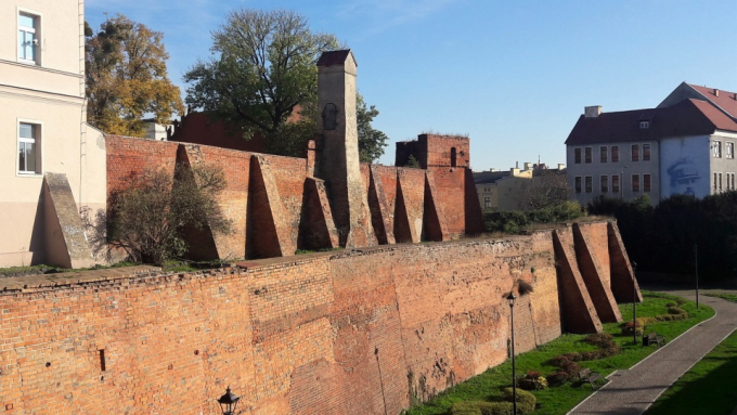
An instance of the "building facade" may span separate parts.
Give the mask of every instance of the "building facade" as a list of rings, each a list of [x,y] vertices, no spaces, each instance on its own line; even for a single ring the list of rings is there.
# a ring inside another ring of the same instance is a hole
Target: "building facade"
[[[603,113],[600,106],[587,107],[566,141],[568,166],[567,180],[575,199],[583,205],[590,203],[598,196],[623,199],[629,201],[646,194],[652,203],[676,194],[686,194],[701,197],[735,189],[734,178],[737,165],[734,159],[734,147],[737,136],[737,123],[734,115],[712,102],[704,94],[699,99],[682,91],[689,84],[682,84],[657,108],[607,113]],[[735,93],[722,93],[732,97],[737,104]]]
[[[503,211],[526,210],[531,209],[526,204],[527,196],[530,186],[541,185],[549,185],[550,183],[542,183],[544,176],[551,175],[565,174],[565,165],[559,163],[556,169],[548,169],[544,163],[536,164],[525,162],[522,169],[514,167],[506,171],[493,170],[473,173],[476,188],[482,209]]]
[[[0,3],[0,15],[6,24],[0,25],[0,131],[0,226],[4,231],[0,243],[0,267],[48,262],[57,248],[47,237],[54,221],[47,209],[50,197],[44,197],[44,178],[49,172],[65,175],[77,208],[93,214],[105,210],[105,146],[102,134],[86,125],[84,63],[84,2],[80,0],[13,0]],[[64,233],[65,226],[56,232]]]

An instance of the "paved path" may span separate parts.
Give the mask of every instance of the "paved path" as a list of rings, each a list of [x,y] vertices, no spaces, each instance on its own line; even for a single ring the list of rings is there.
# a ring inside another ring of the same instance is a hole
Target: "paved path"
[[[640,415],[672,384],[725,338],[737,328],[737,304],[713,297],[700,296],[700,303],[709,305],[716,310],[716,317],[699,324],[677,338],[671,341],[644,360],[627,370],[619,370],[609,376],[610,382],[604,386],[572,410],[569,414],[595,414]],[[693,291],[669,291],[674,294],[691,300],[695,299]],[[668,291],[662,288],[657,291]]]

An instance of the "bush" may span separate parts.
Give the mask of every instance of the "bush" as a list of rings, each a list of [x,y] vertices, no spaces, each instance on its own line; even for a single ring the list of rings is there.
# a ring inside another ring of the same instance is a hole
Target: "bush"
[[[548,386],[547,380],[542,376],[535,378],[531,378],[525,377],[518,379],[518,385],[521,389],[526,390],[542,390],[547,388]]]
[[[453,404],[448,413],[450,415],[514,415],[513,410],[513,404],[510,402],[496,402],[474,401],[467,401]],[[523,409],[519,406],[518,404],[518,409]],[[521,393],[525,391],[517,391]]]
[[[530,392],[523,390],[517,390],[517,402],[518,410],[523,414],[529,413],[534,411],[536,404],[536,399],[535,395]],[[503,398],[510,403],[514,401],[513,396],[513,389],[510,387],[503,389]]]
[[[686,311],[680,308],[676,307],[669,307],[668,309],[668,313],[672,315],[687,314]]]
[[[614,343],[613,336],[607,333],[594,333],[596,334],[591,334],[586,337],[583,341],[590,344],[604,348],[609,347]]]
[[[562,371],[558,371],[551,374],[547,376],[547,380],[550,386],[559,386],[565,384],[569,380],[570,376],[566,372]]]
[[[581,368],[578,364],[574,362],[569,361],[560,368],[564,371],[570,376],[576,376],[580,373],[581,369]]]
[[[189,167],[183,164],[177,164],[173,175],[165,170],[146,170],[136,176],[129,178],[128,186],[111,196],[110,227],[110,241],[113,246],[125,250],[131,261],[162,265],[169,259],[183,255],[187,252],[186,231],[197,233],[208,230],[214,234],[227,234],[232,232],[232,223],[225,216],[218,202],[219,196],[226,186],[225,176],[221,168],[211,165]]]

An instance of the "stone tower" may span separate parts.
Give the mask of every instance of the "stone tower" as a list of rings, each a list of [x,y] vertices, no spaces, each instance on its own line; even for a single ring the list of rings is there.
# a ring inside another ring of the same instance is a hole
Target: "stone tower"
[[[339,236],[340,245],[345,247],[360,246],[371,246],[377,244],[373,229],[359,163],[357,122],[356,113],[356,87],[357,65],[353,53],[349,50],[324,52],[317,63],[318,69],[318,130],[321,135],[318,146],[315,174],[326,182],[329,191],[331,208]]]

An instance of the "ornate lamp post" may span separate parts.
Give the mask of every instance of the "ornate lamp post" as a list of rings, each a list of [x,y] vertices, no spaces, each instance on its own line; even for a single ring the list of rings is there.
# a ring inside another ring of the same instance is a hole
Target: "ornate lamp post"
[[[636,271],[637,263],[632,260],[633,278],[633,341],[634,345],[637,345],[636,321],[636,305],[637,299],[636,278],[636,274],[635,276]],[[644,335],[644,330],[643,333]]]
[[[510,307],[511,329],[511,352],[512,366],[513,400],[513,413],[517,415],[517,405],[516,382],[515,352],[514,324],[514,307],[515,301],[517,297],[512,290],[506,298],[508,302]]]
[[[238,401],[241,399],[232,393],[229,387],[228,387],[225,394],[220,397],[217,401],[219,403],[223,415],[234,415]]]

